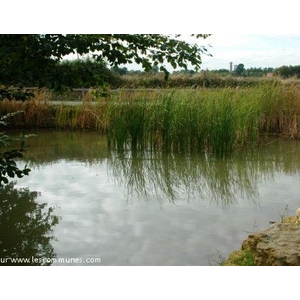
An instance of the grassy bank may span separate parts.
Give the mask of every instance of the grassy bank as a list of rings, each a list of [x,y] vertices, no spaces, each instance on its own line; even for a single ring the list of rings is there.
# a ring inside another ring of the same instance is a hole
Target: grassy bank
[[[4,101],[0,104],[0,115],[19,110],[23,110],[24,114],[16,115],[11,123],[11,127],[24,128],[53,128],[73,130],[97,130],[107,134],[109,146],[119,149],[163,149],[177,151],[207,151],[222,156],[229,154],[235,149],[259,144],[266,134],[276,134],[288,138],[300,138],[300,92],[298,86],[284,85],[278,82],[270,81],[251,88],[194,89],[186,89],[147,91],[122,91],[107,98],[99,99],[96,104],[92,104],[87,101],[82,105],[75,106],[61,105],[50,105],[42,92],[35,99],[28,102]]]

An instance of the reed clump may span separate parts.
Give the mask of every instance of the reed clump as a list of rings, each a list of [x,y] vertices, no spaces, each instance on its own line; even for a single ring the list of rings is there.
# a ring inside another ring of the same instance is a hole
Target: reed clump
[[[239,89],[225,88],[220,89],[178,90],[165,91],[150,98],[137,93],[133,98],[123,97],[119,95],[111,100],[107,108],[108,144],[117,149],[162,149],[174,151],[205,151],[222,156],[228,155],[236,148],[251,146],[261,143],[265,135],[278,134],[288,138],[300,138],[300,90],[296,87],[283,85],[279,82],[273,80],[256,87]]]

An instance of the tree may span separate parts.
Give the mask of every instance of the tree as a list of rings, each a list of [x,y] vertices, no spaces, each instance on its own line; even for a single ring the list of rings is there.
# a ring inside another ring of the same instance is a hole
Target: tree
[[[261,77],[265,76],[269,73],[274,72],[274,68],[273,68],[267,67],[269,68],[253,68],[245,69],[243,72],[243,76],[248,77]]]
[[[75,88],[79,87],[86,88],[103,86],[105,84],[112,86],[117,86],[120,82],[120,77],[114,72],[107,68],[105,63],[102,61],[97,61],[89,59],[77,59],[75,60],[68,60],[59,62],[51,72],[52,76],[48,79],[47,86],[55,90],[63,90],[66,88]]]
[[[104,61],[113,66],[130,63],[134,62],[141,65],[145,71],[151,71],[154,66],[159,67],[159,70],[165,72],[166,80],[169,74],[164,63],[169,63],[174,68],[179,67],[187,69],[188,65],[192,65],[195,69],[199,69],[202,61],[200,56],[204,53],[207,53],[207,49],[196,44],[191,44],[181,39],[179,34],[173,37],[169,35],[151,34],[69,34],[65,35],[59,34],[27,35],[2,35],[0,37],[0,83],[7,86],[35,84],[41,87],[48,86],[51,81],[51,87],[57,87],[53,73],[54,68],[62,58],[72,53],[81,56],[89,54],[95,59],[99,61]],[[205,38],[209,36],[208,34],[194,34],[194,38]]]
[[[244,64],[240,64],[242,63],[238,64],[234,71],[234,74],[240,76],[241,76],[245,69],[244,66]]]
[[[113,71],[117,74],[121,75],[122,76],[127,74],[128,73],[128,69],[125,67],[119,68],[121,67],[115,66],[114,66],[110,69]]]

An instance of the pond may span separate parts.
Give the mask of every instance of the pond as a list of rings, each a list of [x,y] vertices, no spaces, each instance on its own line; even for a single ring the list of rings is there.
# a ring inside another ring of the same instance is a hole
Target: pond
[[[25,197],[28,201],[22,201],[23,211],[17,213],[9,219],[18,224],[24,221],[23,234],[11,233],[7,240],[6,255],[10,255],[12,239],[19,245],[36,245],[35,250],[22,251],[17,254],[49,259],[51,265],[177,265],[216,265],[234,250],[240,248],[242,241],[252,232],[267,228],[270,221],[280,222],[282,215],[293,214],[300,205],[300,142],[275,140],[266,145],[247,151],[239,151],[230,158],[225,160],[197,153],[132,152],[128,151],[121,153],[109,150],[106,145],[106,138],[94,132],[70,132],[36,131],[36,136],[28,141],[29,147],[20,165],[28,164],[31,169],[30,175],[18,180],[15,186],[11,185],[11,191],[18,189],[19,193],[11,194],[12,199]],[[13,228],[9,223],[5,228]],[[25,222],[22,214],[27,216]]]

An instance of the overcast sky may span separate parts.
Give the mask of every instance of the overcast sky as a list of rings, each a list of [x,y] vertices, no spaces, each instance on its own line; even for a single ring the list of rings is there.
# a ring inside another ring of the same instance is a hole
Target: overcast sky
[[[273,67],[275,68],[284,65],[300,65],[300,34],[225,34],[214,34],[205,40],[200,39],[196,41],[200,45],[210,45],[208,52],[214,56],[210,57],[203,55],[203,60],[202,69],[220,69],[224,68],[229,69],[229,64],[231,61],[235,65],[241,63],[245,64],[245,68],[256,67]],[[135,64],[125,66],[129,69],[142,69]],[[189,42],[195,42],[187,35],[182,36]]]
[[[203,57],[203,62],[202,69],[214,69],[229,68],[229,62],[231,61],[235,64],[243,63],[246,68],[255,67],[279,67],[283,65],[300,65],[300,34],[290,34],[284,35],[280,34],[232,34],[228,35],[222,34],[214,34],[205,41],[211,45],[210,52],[214,57]]]

